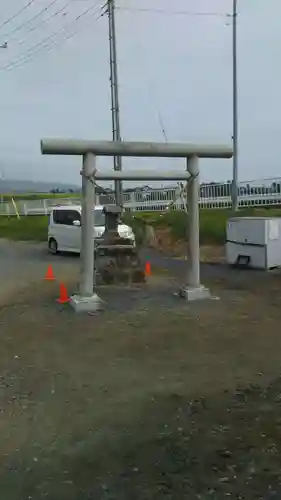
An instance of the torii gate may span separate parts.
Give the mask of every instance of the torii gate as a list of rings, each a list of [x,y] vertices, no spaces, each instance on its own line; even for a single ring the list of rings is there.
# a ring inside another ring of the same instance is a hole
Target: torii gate
[[[199,158],[231,158],[233,154],[232,146],[216,145],[200,145],[184,143],[122,142],[54,139],[42,139],[41,144],[41,154],[64,155],[79,155],[83,156],[82,175],[82,215],[81,238],[81,266],[79,294],[71,297],[71,303],[76,312],[85,311],[89,312],[100,309],[101,300],[94,289],[94,279],[93,275],[94,263],[94,246],[93,229],[94,225],[95,181],[109,180],[138,181],[146,180],[155,181],[189,181],[188,198],[188,218],[187,271],[186,284],[181,293],[188,300],[196,300],[209,297],[209,291],[200,283],[200,256],[199,233]],[[186,171],[176,172],[170,174],[152,171],[135,172],[114,171],[107,173],[102,173],[96,169],[96,156],[156,157],[186,158]]]

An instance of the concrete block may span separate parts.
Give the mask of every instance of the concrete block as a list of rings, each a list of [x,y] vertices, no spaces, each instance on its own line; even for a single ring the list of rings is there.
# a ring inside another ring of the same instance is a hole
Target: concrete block
[[[186,299],[188,301],[195,301],[199,300],[210,299],[212,298],[209,289],[208,289],[203,286],[198,287],[182,288],[179,292],[179,296]]]
[[[95,312],[99,311],[103,309],[103,302],[101,298],[96,294],[92,294],[94,295],[88,297],[84,297],[80,295],[74,295],[70,297],[70,304],[74,311],[78,313],[83,312]]]

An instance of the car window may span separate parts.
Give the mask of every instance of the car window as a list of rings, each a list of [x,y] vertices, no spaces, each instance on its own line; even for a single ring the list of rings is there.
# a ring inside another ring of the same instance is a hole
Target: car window
[[[105,215],[101,209],[95,209],[94,212],[94,225],[97,226],[104,226],[105,224]]]
[[[75,210],[54,210],[53,213],[53,217],[54,223],[64,225],[68,225],[72,226],[74,221],[76,220],[81,221],[81,217],[79,212]]]

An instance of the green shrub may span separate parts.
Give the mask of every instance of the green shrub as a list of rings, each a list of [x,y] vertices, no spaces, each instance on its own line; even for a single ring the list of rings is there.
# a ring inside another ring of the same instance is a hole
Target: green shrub
[[[260,208],[251,207],[239,210],[235,215],[230,209],[205,209],[200,211],[200,244],[224,244],[225,240],[226,223],[229,218],[233,216],[241,217],[244,216],[281,216],[281,210],[277,208]],[[173,210],[160,213],[147,212],[149,213],[137,212],[135,214],[135,219],[144,223],[153,225],[155,228],[160,227],[166,227],[170,228],[171,233],[175,240],[186,240],[188,235],[188,215],[183,211],[171,211]]]
[[[130,214],[125,214],[123,217],[123,221],[133,229],[136,239],[137,246],[138,245],[142,245],[144,241],[145,237],[145,226],[146,224],[144,220],[140,218],[135,217]]]

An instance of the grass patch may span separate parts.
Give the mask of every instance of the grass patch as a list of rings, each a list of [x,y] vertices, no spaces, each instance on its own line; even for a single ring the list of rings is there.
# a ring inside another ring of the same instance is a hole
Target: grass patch
[[[171,234],[177,241],[186,239],[187,229],[187,217],[184,211],[171,211],[162,213],[149,212],[145,213],[125,214],[123,221],[132,227],[136,236],[137,243],[141,244],[144,240],[146,224],[149,224],[156,228],[170,228]],[[0,216],[0,237],[15,240],[23,240],[46,241],[47,237],[48,216],[23,216],[19,219],[15,216]],[[208,210],[202,210],[200,214],[200,242],[204,245],[220,245],[224,243],[226,223],[229,217],[233,216],[233,211],[225,209],[212,209]],[[281,217],[281,208],[248,208],[235,213],[235,216],[260,216]]]
[[[230,209],[209,209],[201,210],[200,215],[200,240],[201,244],[223,244],[225,240],[225,233],[227,220],[231,217],[235,216],[240,217],[246,216],[267,217],[281,217],[281,208],[261,208],[251,207],[240,211],[234,214]],[[147,223],[156,228],[170,228],[171,233],[175,240],[185,240],[187,235],[187,216],[185,212],[181,211],[168,211],[160,213],[151,212],[143,213],[138,213],[130,217],[132,220],[132,225],[138,226],[140,231],[141,226],[144,234],[144,228]]]
[[[47,241],[48,216],[24,216],[19,219],[15,216],[12,217],[2,216],[0,218],[0,238],[5,238],[13,240],[24,241]]]

